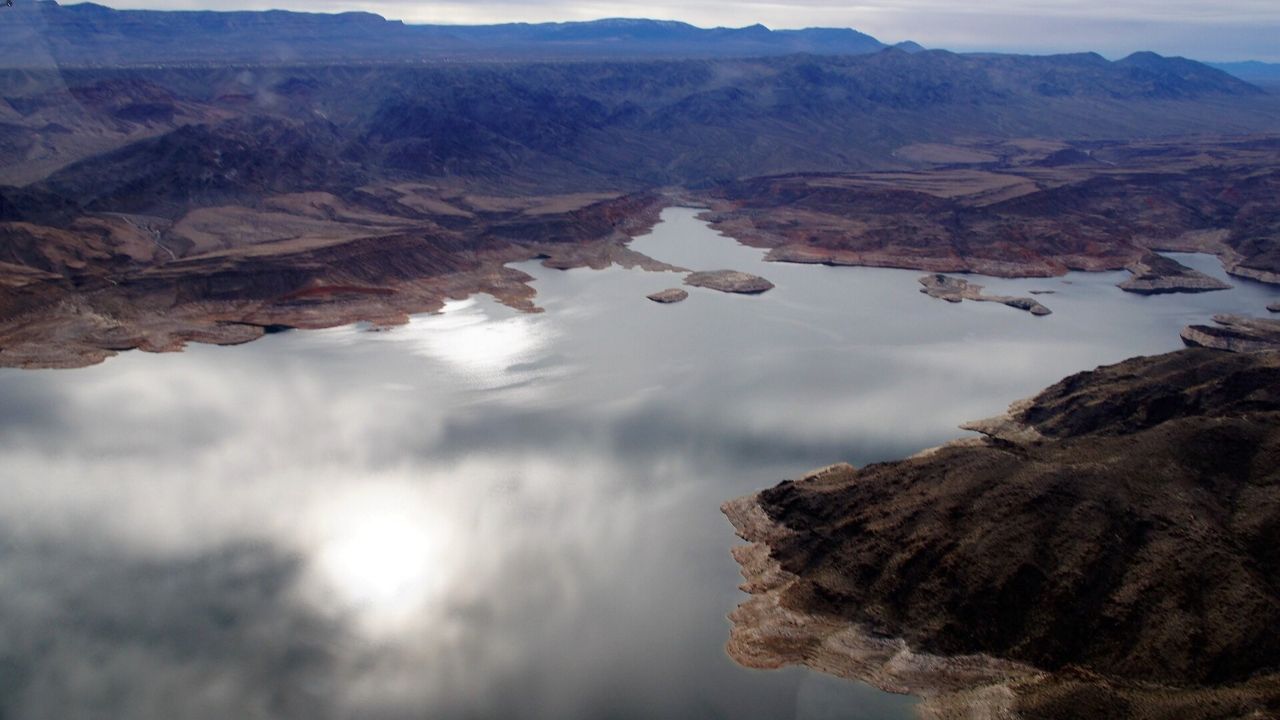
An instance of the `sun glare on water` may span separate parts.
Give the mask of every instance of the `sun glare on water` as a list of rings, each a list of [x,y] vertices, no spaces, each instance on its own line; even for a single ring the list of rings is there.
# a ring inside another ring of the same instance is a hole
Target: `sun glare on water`
[[[321,535],[314,563],[320,590],[337,610],[355,614],[370,630],[382,630],[402,626],[424,611],[442,594],[447,578],[446,538],[439,516],[429,511],[422,500],[406,489],[372,488],[353,491],[339,501],[327,506],[321,516]]]

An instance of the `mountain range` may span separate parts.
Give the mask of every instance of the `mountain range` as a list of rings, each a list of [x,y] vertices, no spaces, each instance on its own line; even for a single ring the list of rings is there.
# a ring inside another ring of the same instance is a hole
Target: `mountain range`
[[[1204,132],[1257,132],[1280,129],[1280,99],[1222,72],[1188,60],[1141,53],[1113,62],[1094,54],[1056,56],[960,55],[943,51],[907,52],[891,48],[868,54],[840,56],[796,55],[769,58],[620,62],[241,66],[12,70],[0,73],[0,183],[37,186],[77,203],[104,209],[130,195],[129,206],[218,201],[266,187],[345,188],[357,177],[445,178],[514,191],[522,185],[570,191],[635,190],[668,185],[691,186],[782,172],[862,170],[910,165],[896,150],[916,142],[948,142],[957,137],[1048,137],[1102,140]],[[216,172],[202,159],[219,147],[226,172]],[[267,162],[287,147],[292,163]]]
[[[771,30],[763,26],[705,29],[679,22],[638,19],[609,19],[587,22],[471,26],[407,24],[364,12],[329,14],[276,11],[263,12],[161,11],[117,10],[91,3],[61,5],[51,0],[17,3],[3,14],[6,30],[0,41],[0,66],[22,67],[61,66],[106,66],[187,63],[287,63],[562,59],[698,58],[768,56],[801,53],[840,55],[876,52],[889,46],[870,36],[850,29]],[[916,43],[904,42],[896,46],[909,52],[922,49]]]

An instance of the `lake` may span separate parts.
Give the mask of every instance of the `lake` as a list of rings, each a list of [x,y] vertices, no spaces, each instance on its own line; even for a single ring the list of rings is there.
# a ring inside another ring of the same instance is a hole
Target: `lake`
[[[544,314],[520,314],[481,296],[384,332],[354,327],[278,334],[242,347],[194,346],[180,355],[125,354],[96,367],[71,371],[0,371],[0,717],[11,719],[134,718],[690,718],[868,720],[910,717],[913,700],[799,669],[765,672],[740,669],[724,655],[728,613],[741,598],[732,530],[718,510],[722,502],[833,462],[866,463],[897,458],[960,436],[957,424],[990,415],[1072,372],[1137,355],[1177,349],[1179,329],[1219,312],[1263,314],[1280,290],[1233,278],[1234,290],[1200,295],[1135,296],[1113,287],[1127,272],[1028,280],[973,278],[998,295],[1053,290],[1040,298],[1055,314],[1041,319],[994,303],[949,304],[920,294],[914,271],[773,264],[697,221],[693,210],[675,208],[633,248],[692,270],[730,268],[763,274],[778,286],[762,297],[733,296],[695,288],[680,305],[658,306],[644,295],[680,284],[680,275],[618,269],[558,271],[528,263]],[[1211,256],[1175,255],[1199,270],[1226,277]]]

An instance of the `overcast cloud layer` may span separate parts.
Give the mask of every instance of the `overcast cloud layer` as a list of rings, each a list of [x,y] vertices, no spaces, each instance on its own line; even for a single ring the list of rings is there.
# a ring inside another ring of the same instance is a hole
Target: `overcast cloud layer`
[[[596,19],[606,17],[644,17],[681,20],[703,26],[739,26],[762,23],[774,28],[817,26],[857,28],[890,43],[911,38],[928,46],[964,51],[987,50],[1044,53],[1094,50],[1115,58],[1140,49],[1207,60],[1262,60],[1280,63],[1280,3],[1273,0],[1232,0],[1214,3],[1201,0],[991,0],[963,3],[950,0],[864,0],[860,2],[749,0],[509,0],[502,2],[471,2],[464,0],[258,0],[125,0],[112,6],[154,9],[283,9],[326,12],[365,10],[408,22],[473,24],[525,21],[531,22]]]

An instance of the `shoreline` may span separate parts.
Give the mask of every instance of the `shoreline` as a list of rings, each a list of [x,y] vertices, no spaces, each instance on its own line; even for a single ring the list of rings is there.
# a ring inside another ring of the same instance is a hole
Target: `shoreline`
[[[750,595],[727,616],[732,624],[725,651],[737,664],[753,669],[770,670],[798,664],[816,671],[866,683],[882,691],[918,697],[917,714],[923,720],[941,720],[961,714],[974,720],[993,720],[1010,717],[1016,696],[1010,686],[1042,677],[1043,673],[1028,666],[982,655],[947,657],[914,651],[904,639],[880,637],[861,626],[838,619],[794,610],[783,605],[782,592],[800,579],[771,557],[770,543],[789,534],[788,529],[770,520],[759,504],[759,493],[726,502],[721,509],[746,545],[735,546],[732,552],[745,580],[740,589]],[[815,477],[826,469],[807,474],[806,479]]]
[[[317,329],[364,321],[385,327],[405,323],[410,315],[437,312],[446,301],[483,293],[520,312],[539,312],[529,275],[508,265],[537,259],[552,269],[620,267],[686,271],[631,249],[630,241],[651,231],[668,207],[688,208],[714,232],[766,253],[763,261],[985,275],[1005,279],[1043,279],[1078,272],[1128,271],[1132,276],[1118,287],[1132,290],[1141,272],[1152,271],[1145,283],[1163,292],[1196,291],[1211,280],[1153,252],[1191,252],[1215,255],[1227,276],[1280,286],[1280,273],[1244,265],[1249,259],[1230,245],[1231,231],[1164,223],[1161,237],[1122,238],[1114,226],[1081,245],[1012,246],[992,228],[978,224],[986,244],[958,247],[930,238],[932,217],[942,212],[990,212],[984,189],[992,176],[1015,178],[1033,171],[1014,166],[994,171],[926,170],[903,172],[769,176],[699,191],[670,187],[628,194],[521,197],[502,201],[414,185],[370,186],[353,200],[318,192],[268,196],[256,207],[196,208],[173,222],[116,214],[85,215],[63,230],[27,223],[0,223],[0,229],[19,238],[44,238],[57,244],[42,261],[64,274],[16,265],[0,266],[0,334],[0,367],[73,368],[97,364],[124,350],[173,352],[192,342],[232,345],[253,341],[267,328]],[[1040,315],[1049,312],[1036,299],[960,293],[955,297],[1002,302]],[[1098,169],[1036,170],[1071,186]],[[174,235],[203,244],[181,256],[158,237]],[[1051,234],[1063,231],[1059,220],[1034,214],[1024,221]],[[1083,206],[1131,199],[1113,188],[1098,196],[1084,195]],[[72,248],[92,238],[94,256],[83,262]],[[925,239],[892,240],[919,223]],[[907,203],[911,197],[931,197],[920,209]],[[267,239],[256,242],[240,235],[249,231]],[[822,202],[806,199],[824,193]]]

